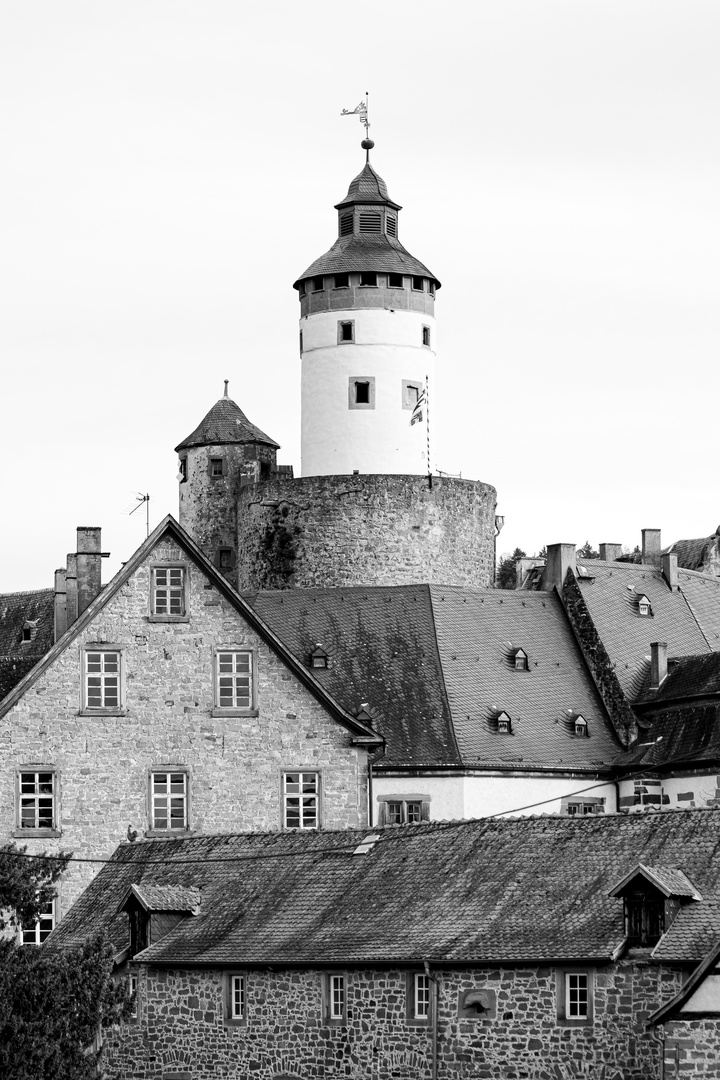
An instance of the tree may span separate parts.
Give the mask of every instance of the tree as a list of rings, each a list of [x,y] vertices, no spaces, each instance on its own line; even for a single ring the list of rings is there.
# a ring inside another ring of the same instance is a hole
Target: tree
[[[507,554],[502,556],[497,568],[496,577],[496,588],[503,589],[515,589],[517,576],[516,569],[516,561],[526,555],[525,551],[517,547],[511,555]]]
[[[0,939],[0,1075],[5,1080],[36,1080],[40,1077],[51,1077],[55,1080],[83,1080],[95,1076],[99,1050],[92,1049],[100,1029],[128,1016],[131,1005],[125,985],[113,982],[113,950],[100,936],[77,948],[53,950],[51,946],[18,946],[16,936]],[[69,852],[54,856],[27,857],[25,850],[8,843],[0,848],[0,928],[6,929],[34,923],[44,905],[54,898],[56,884],[71,856]]]
[[[582,546],[577,549],[577,557],[588,560],[593,559],[599,559],[599,551],[593,549],[589,540],[587,540]]]

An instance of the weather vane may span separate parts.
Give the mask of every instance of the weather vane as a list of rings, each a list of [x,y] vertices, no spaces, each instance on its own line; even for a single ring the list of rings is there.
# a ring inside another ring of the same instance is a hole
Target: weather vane
[[[368,103],[368,94],[366,90],[365,100],[360,102],[353,110],[342,109],[341,115],[358,115],[360,122],[365,126],[366,139],[369,139]]]

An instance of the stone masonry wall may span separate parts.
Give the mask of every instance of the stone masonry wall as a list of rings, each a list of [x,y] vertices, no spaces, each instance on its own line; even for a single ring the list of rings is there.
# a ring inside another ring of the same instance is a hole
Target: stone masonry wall
[[[720,1080],[720,1020],[711,1018],[676,1020],[667,1024],[665,1028],[665,1050],[664,1054],[665,1068],[664,1080]]]
[[[149,830],[149,769],[158,766],[186,767],[189,771],[190,831],[208,833],[281,828],[281,775],[283,770],[304,768],[321,774],[321,824],[329,829],[361,825],[367,822],[366,752],[351,745],[351,734],[333,719],[192,563],[189,567],[189,616],[186,622],[153,622],[149,617],[150,565],[159,558],[179,559],[181,552],[162,543],[93,621],[0,721],[0,843],[14,837],[33,851],[70,849],[78,856],[108,857],[125,836],[129,825],[143,837]],[[82,647],[100,641],[122,648],[126,674],[126,708],[123,715],[82,715],[80,703]],[[213,646],[249,647],[256,650],[257,712],[241,716],[213,716]],[[27,830],[17,830],[16,769],[35,764],[58,769],[61,834],[28,838]],[[99,867],[73,863],[61,882],[61,906],[64,913]]]
[[[301,1080],[430,1080],[432,1073],[432,1026],[427,1022],[408,1019],[408,983],[411,973],[401,970],[346,971],[347,1022],[329,1021],[323,1017],[322,971],[254,970],[246,972],[246,1021],[232,1027],[224,1020],[223,973],[217,970],[168,971],[140,968],[138,1019],[110,1033],[106,1045],[106,1067],[111,1080],[158,1080],[179,1073],[196,1080],[222,1076],[230,1080],[290,1078]],[[645,1029],[646,1017],[680,987],[680,976],[653,965],[627,962],[595,971],[594,1023],[568,1027],[557,1020],[557,971],[550,967],[506,969],[496,967],[439,971],[437,1080],[649,1080],[659,1077],[659,1048]],[[488,992],[493,1006],[487,1017],[458,1018],[463,993],[474,988]]]
[[[245,590],[361,585],[395,585],[422,582],[490,588],[494,580],[496,491],[492,486],[478,482],[446,478],[390,475],[310,476],[291,480],[274,479],[242,489],[238,505],[238,589]]]

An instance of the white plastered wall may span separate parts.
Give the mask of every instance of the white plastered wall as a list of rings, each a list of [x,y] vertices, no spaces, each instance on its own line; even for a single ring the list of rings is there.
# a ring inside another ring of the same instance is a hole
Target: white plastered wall
[[[353,309],[318,313],[301,319],[300,327],[303,337],[302,364],[302,431],[301,470],[303,476],[361,473],[422,475],[428,472],[426,422],[410,425],[411,409],[403,408],[403,382],[429,383],[430,411],[433,407],[436,346],[436,325],[433,317],[419,312],[379,309]],[[357,378],[373,380],[373,407],[349,407],[349,387]],[[352,321],[354,341],[338,343],[338,323]],[[423,346],[423,326],[430,329],[430,346]]]

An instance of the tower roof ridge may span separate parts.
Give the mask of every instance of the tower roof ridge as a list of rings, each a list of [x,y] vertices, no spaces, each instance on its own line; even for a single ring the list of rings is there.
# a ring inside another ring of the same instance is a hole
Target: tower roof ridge
[[[176,452],[192,447],[208,445],[220,445],[236,443],[261,443],[279,449],[279,445],[255,425],[250,422],[235,401],[227,397],[222,397],[212,407],[195,430],[175,448]]]

